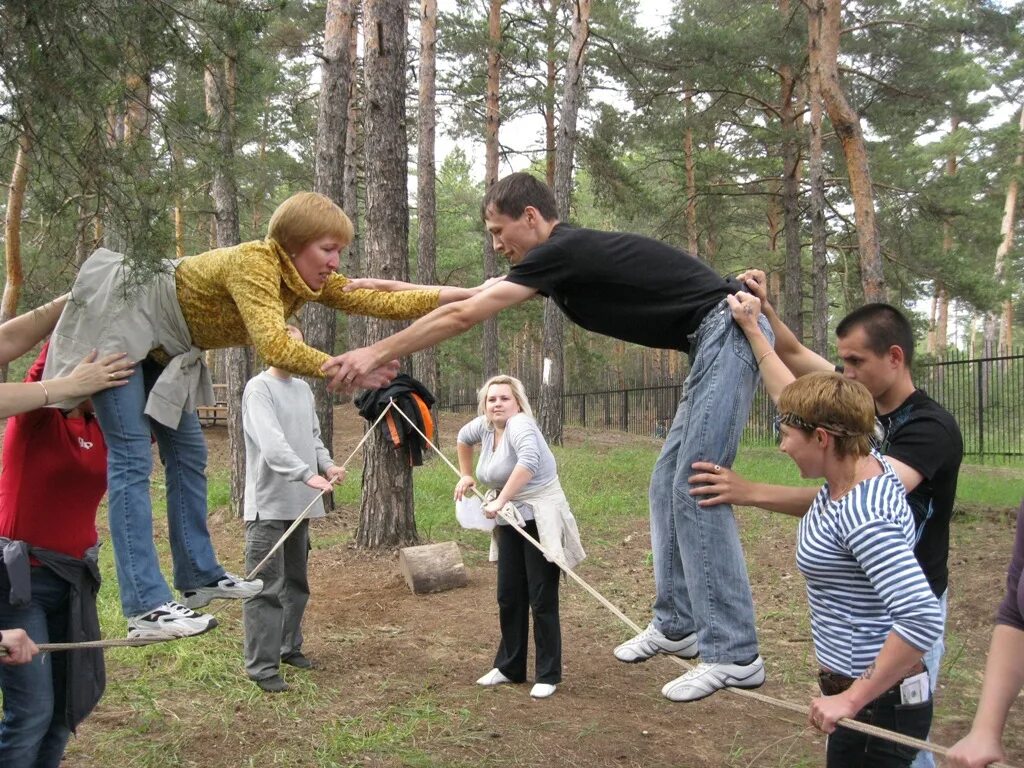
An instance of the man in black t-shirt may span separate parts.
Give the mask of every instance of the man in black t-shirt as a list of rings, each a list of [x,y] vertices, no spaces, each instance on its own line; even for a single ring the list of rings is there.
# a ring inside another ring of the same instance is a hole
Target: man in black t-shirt
[[[947,602],[949,531],[963,449],[962,437],[955,419],[949,412],[913,384],[910,368],[914,346],[912,328],[904,315],[888,304],[868,304],[850,313],[837,326],[837,351],[844,365],[838,369],[800,343],[766,300],[763,272],[753,270],[745,275],[747,288],[761,300],[761,307],[776,333],[775,351],[796,377],[817,370],[840,370],[843,374],[864,384],[873,396],[883,434],[876,448],[885,456],[907,490],[907,499],[914,515],[917,532],[915,554],[935,595],[939,598],[945,622]],[[692,494],[707,498],[702,503],[755,506],[796,516],[805,515],[818,489],[779,486],[750,482],[731,471],[698,461],[691,476]],[[923,657],[931,679],[931,691],[935,690],[944,644],[942,636]],[[932,752],[919,751],[911,768],[928,768],[935,765]]]
[[[702,664],[663,686],[662,695],[674,701],[696,701],[726,686],[752,688],[764,683],[764,665],[758,651],[753,605],[745,564],[731,505],[698,508],[687,481],[690,465],[701,458],[726,467],[733,462],[758,378],[758,366],[746,338],[733,319],[725,298],[742,288],[736,281],[723,279],[696,257],[656,240],[636,235],[577,228],[560,222],[551,189],[527,173],[514,173],[489,189],[481,209],[495,249],[512,264],[508,277],[471,298],[439,308],[402,331],[371,346],[339,355],[324,365],[333,389],[348,384],[359,374],[463,332],[504,309],[540,294],[551,298],[573,322],[589,330],[650,347],[681,350],[690,354],[691,366],[680,405],[652,475],[649,498],[656,593],[652,622],[643,632],[614,649],[619,660],[636,663],[661,652],[692,659],[700,653]],[[366,287],[393,289],[404,287],[390,281],[356,280],[347,289]],[[760,325],[770,339],[773,333],[763,317]]]

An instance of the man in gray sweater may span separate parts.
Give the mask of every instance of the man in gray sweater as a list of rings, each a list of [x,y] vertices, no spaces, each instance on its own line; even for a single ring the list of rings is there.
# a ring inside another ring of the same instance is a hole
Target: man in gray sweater
[[[333,485],[344,480],[345,470],[335,465],[321,440],[311,389],[306,382],[281,369],[270,367],[247,382],[243,396],[242,412],[246,454],[246,480],[244,500],[244,519],[246,523],[246,571],[260,563],[289,526],[321,492],[331,493]],[[305,670],[313,665],[302,653],[301,622],[309,595],[307,560],[309,548],[308,518],[324,517],[323,503],[318,503],[261,571],[264,587],[261,593],[243,604],[245,664],[248,676],[265,692],[282,692],[289,688],[280,675],[281,662]],[[288,325],[288,334],[302,342],[301,330]]]

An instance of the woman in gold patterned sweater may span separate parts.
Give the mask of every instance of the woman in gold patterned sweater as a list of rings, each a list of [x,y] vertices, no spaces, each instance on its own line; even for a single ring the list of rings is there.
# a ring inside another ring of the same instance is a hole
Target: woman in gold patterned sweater
[[[479,289],[402,285],[406,290],[353,289],[352,281],[337,273],[340,252],[352,241],[352,225],[345,213],[325,196],[301,192],[282,203],[270,219],[267,238],[165,263],[159,271],[135,269],[126,257],[101,248],[83,264],[51,342],[44,379],[63,375],[84,356],[78,350],[122,351],[142,363],[126,373],[127,385],[110,389],[92,398],[108,447],[109,519],[122,605],[131,637],[167,638],[199,634],[217,626],[213,616],[195,611],[216,598],[247,598],[260,592],[260,580],[245,581],[226,572],[216,558],[207,527],[206,444],[194,409],[214,401],[202,350],[252,344],[265,363],[301,375],[322,377],[321,366],[330,356],[297,340],[286,333],[286,319],[310,300],[349,313],[395,319],[416,318],[445,303],[466,298]],[[169,531],[175,586],[183,595],[181,603],[174,601],[162,573],[154,543],[149,481],[152,469],[151,434],[156,438],[165,469]],[[380,386],[395,372],[390,365],[356,383],[361,386]]]

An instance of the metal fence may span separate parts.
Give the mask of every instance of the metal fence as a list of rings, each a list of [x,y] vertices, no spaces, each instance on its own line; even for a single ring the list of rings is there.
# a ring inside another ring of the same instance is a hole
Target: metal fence
[[[984,461],[984,457],[1024,458],[1024,354],[992,358],[972,359],[954,354],[945,359],[924,363],[915,370],[915,382],[955,416],[963,433],[965,453]],[[567,392],[562,396],[563,422],[566,426],[614,430],[650,437],[664,437],[670,425],[681,395],[681,384],[636,387],[586,392]],[[774,445],[776,408],[760,385],[756,391],[743,439],[745,444]],[[438,404],[441,410],[475,413],[477,406],[476,393],[470,388],[449,391]],[[528,392],[532,402],[539,402],[538,393]]]
[[[922,365],[915,382],[952,413],[958,422],[964,439],[965,454],[980,457],[1021,458],[1024,454],[1024,354],[987,358],[972,358],[954,352],[946,358]]]

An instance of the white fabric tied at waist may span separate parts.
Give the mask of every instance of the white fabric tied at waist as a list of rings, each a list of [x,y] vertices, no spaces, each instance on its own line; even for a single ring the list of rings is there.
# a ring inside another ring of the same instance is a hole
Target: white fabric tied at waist
[[[179,260],[165,260],[156,268],[142,266],[136,269],[123,255],[100,248],[88,258],[78,273],[67,304],[52,335],[43,376],[43,380],[68,375],[93,348],[99,350],[100,355],[122,352],[138,364],[154,349],[161,348],[171,360],[157,379],[147,399],[145,414],[169,428],[177,428],[183,412],[215,403],[211,379],[201,350],[193,345],[191,335],[177,299],[174,275]],[[73,407],[86,398],[78,398],[51,404],[65,409]]]
[[[569,569],[573,569],[585,559],[586,555],[581,542],[576,522],[558,478],[540,488],[527,491],[520,490],[513,501],[528,503],[533,508],[539,542],[552,557],[544,556],[551,562],[556,562]],[[494,561],[498,559],[497,545],[493,533],[488,560]]]

